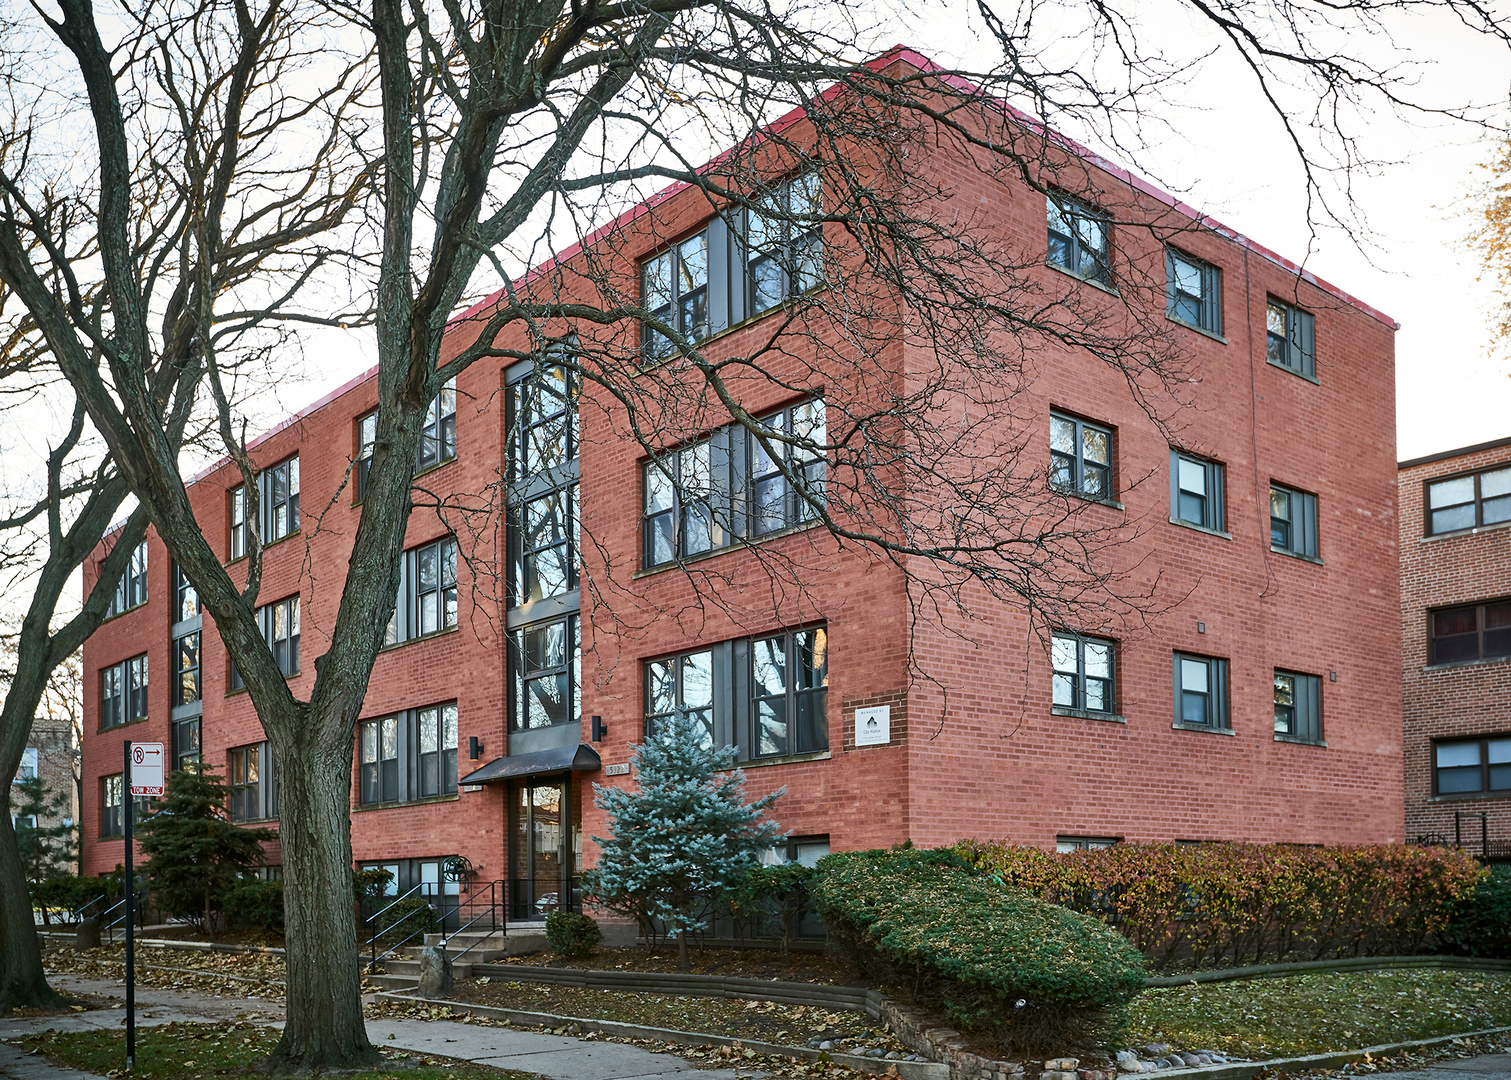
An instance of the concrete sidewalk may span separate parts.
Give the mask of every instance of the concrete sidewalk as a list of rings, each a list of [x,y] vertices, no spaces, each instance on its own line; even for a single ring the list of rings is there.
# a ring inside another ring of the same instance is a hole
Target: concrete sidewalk
[[[696,1072],[696,1080],[762,1080],[771,1074],[749,1069],[698,1069],[676,1055],[656,1053],[631,1045],[438,1020],[378,1019],[367,1022],[369,1038],[376,1045],[538,1074],[556,1080],[665,1080]],[[147,1027],[175,1022],[208,1023],[245,1020],[276,1028],[282,1027],[282,1005],[263,999],[247,999],[140,988],[136,993],[138,1026]],[[119,1030],[124,1024],[124,1002],[117,1008],[30,1019],[0,1019],[0,1041],[38,1031]],[[95,1074],[60,1069],[39,1055],[30,1056],[14,1043],[0,1042],[0,1076],[12,1080],[104,1080]],[[123,992],[120,983],[62,975],[49,980],[60,991],[118,998]]]

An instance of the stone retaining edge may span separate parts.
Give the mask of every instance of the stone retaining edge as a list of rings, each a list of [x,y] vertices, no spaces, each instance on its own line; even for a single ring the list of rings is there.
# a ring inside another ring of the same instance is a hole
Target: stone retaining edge
[[[661,1041],[694,1046],[721,1045],[753,1050],[758,1053],[816,1061],[823,1058],[869,1074],[886,1075],[892,1067],[903,1080],[948,1080],[949,1067],[940,1062],[916,1062],[872,1058],[707,1034],[649,1027],[612,1021],[603,1021],[456,1002],[448,999],[427,999],[408,994],[384,992],[375,996],[411,1004],[429,1003],[444,1006],[455,1012],[508,1020],[512,1023],[537,1024],[552,1028],[576,1023],[581,1029],[630,1038]]]
[[[1340,971],[1358,971],[1436,967],[1511,971],[1511,960],[1450,956],[1410,956],[1406,957],[1365,957],[1312,961],[1303,961],[1184,973],[1176,975],[1152,977],[1145,980],[1145,988],[1181,986],[1202,983],[1257,978],[1275,977],[1313,972]]]
[[[645,992],[691,996],[731,998],[752,998],[796,1004],[809,1004],[850,1011],[867,1011],[867,989],[855,987],[842,987],[819,983],[805,983],[692,974],[570,969],[532,966],[475,963],[470,966],[473,977],[484,975],[502,981],[530,982],[627,992]]]

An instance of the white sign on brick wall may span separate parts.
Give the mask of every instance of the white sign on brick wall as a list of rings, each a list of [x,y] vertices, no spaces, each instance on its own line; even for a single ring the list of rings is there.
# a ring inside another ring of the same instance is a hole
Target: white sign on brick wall
[[[890,706],[880,706],[878,707],[862,708],[855,710],[855,743],[856,747],[880,745],[887,745],[890,741]]]

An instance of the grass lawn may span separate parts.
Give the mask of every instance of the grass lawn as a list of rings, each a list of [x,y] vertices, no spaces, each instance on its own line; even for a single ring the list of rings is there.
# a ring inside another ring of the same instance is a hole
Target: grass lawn
[[[1145,990],[1132,1005],[1128,1044],[1167,1043],[1184,1050],[1208,1049],[1254,1059],[1345,1050],[1511,1025],[1511,974],[1411,969],[1373,972],[1322,973]]]
[[[28,1050],[37,1052],[57,1064],[108,1075],[169,1080],[218,1080],[227,1076],[253,1075],[253,1066],[270,1052],[278,1041],[278,1032],[250,1024],[212,1025],[174,1023],[162,1026],[137,1028],[134,1070],[125,1074],[125,1031],[42,1032],[16,1040]],[[341,1073],[343,1080],[541,1080],[536,1074],[505,1070],[379,1048],[385,1057],[394,1059],[390,1066],[358,1073]]]

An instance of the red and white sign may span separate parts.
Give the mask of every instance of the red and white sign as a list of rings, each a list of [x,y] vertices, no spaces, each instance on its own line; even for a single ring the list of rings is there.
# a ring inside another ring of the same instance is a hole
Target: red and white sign
[[[163,797],[165,791],[165,763],[164,744],[160,742],[132,743],[130,757],[130,795]]]

